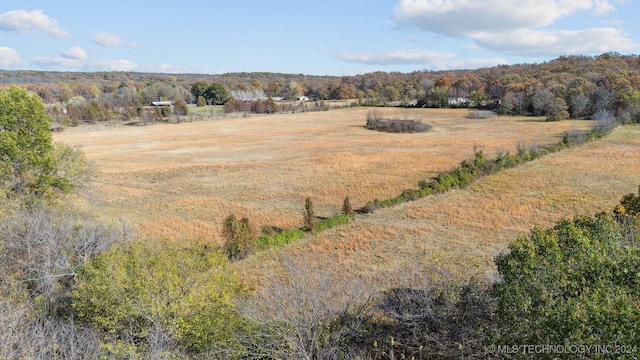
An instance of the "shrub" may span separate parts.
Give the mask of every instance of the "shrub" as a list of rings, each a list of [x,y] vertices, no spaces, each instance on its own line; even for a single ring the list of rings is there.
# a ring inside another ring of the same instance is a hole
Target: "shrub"
[[[305,228],[309,231],[313,230],[317,222],[317,217],[316,219],[313,203],[311,199],[306,197],[305,201],[304,222],[304,224]]]
[[[469,112],[466,116],[467,118],[472,119],[482,119],[493,118],[498,116],[498,114],[492,111],[472,111],[474,112]]]
[[[317,223],[313,230],[314,233],[320,232],[334,227],[340,225],[349,223],[350,216],[343,214],[341,214],[334,217],[323,219]]]
[[[350,200],[351,199],[347,196],[346,196],[343,201],[342,212],[344,215],[351,216],[353,212],[353,209]]]
[[[447,359],[470,358],[483,358],[483,330],[492,326],[491,316],[494,308],[494,300],[487,290],[487,285],[477,281],[470,281],[459,284],[454,283],[434,285],[435,279],[430,277],[428,285],[411,288],[395,288],[384,291],[379,297],[377,308],[389,324],[383,334],[371,334],[373,338],[368,342],[376,344],[369,352],[372,359],[405,358],[438,358]]]
[[[89,326],[78,323],[73,314],[70,297],[73,285],[85,265],[99,253],[122,241],[123,235],[119,230],[106,227],[90,218],[62,209],[41,206],[20,208],[1,202],[0,210],[0,359],[98,358],[100,350],[99,333]]]
[[[563,220],[554,227],[546,230],[537,228],[527,237],[521,237],[509,246],[510,252],[499,256],[495,261],[502,280],[494,285],[492,292],[498,299],[496,312],[499,328],[494,335],[495,344],[519,345],[524,344],[566,344],[593,345],[610,344],[627,345],[640,343],[637,325],[640,320],[640,278],[637,271],[640,266],[640,248],[625,241],[624,229],[607,213],[595,217],[579,217],[572,220]]]
[[[350,350],[358,344],[351,340],[363,332],[363,324],[369,316],[368,311],[373,299],[374,291],[365,286],[362,279],[346,273],[335,276],[325,269],[309,267],[309,262],[300,257],[293,259],[283,257],[284,270],[280,275],[267,278],[262,285],[261,296],[247,300],[242,313],[256,325],[251,333],[243,339],[254,359],[355,359],[362,358]]]
[[[229,259],[234,260],[240,259],[248,255],[251,250],[254,243],[254,232],[249,222],[249,219],[245,217],[238,221],[236,215],[232,214],[225,219],[222,231],[222,236],[225,241],[224,242],[223,248]]]
[[[432,125],[425,124],[420,121],[412,120],[383,120],[369,121],[368,119],[366,127],[369,129],[386,132],[395,133],[407,133],[426,132],[432,129]]]
[[[379,199],[375,199],[371,201],[368,201],[363,208],[363,212],[368,213],[372,213],[376,210],[381,207],[380,201]]]
[[[209,247],[198,244],[185,248],[164,241],[153,245],[140,242],[114,248],[100,255],[83,269],[73,292],[73,307],[79,320],[92,324],[112,337],[112,344],[123,343],[136,347],[138,352],[149,352],[154,339],[161,337],[184,351],[194,353],[205,351],[216,345],[232,346],[233,340],[230,335],[241,324],[234,301],[244,292],[224,254]]]
[[[493,162],[493,171],[499,171],[506,168],[510,168],[518,164],[522,160],[518,156],[507,153],[503,153],[499,152]]]
[[[189,109],[187,103],[183,100],[179,100],[174,103],[173,114],[183,116],[188,115]]]
[[[474,161],[474,166],[478,169],[482,171],[486,170],[487,162],[482,151],[478,151],[473,155],[475,156]]]
[[[633,193],[625,195],[620,202],[618,209],[618,213],[627,215],[632,216],[640,216],[640,186],[638,189],[638,194],[633,194]]]
[[[293,242],[304,237],[306,234],[304,230],[297,228],[292,229],[287,229],[270,235],[264,234],[256,240],[256,244],[258,247],[263,249],[272,246],[283,246]]]
[[[160,114],[162,118],[166,118],[171,116],[173,112],[173,111],[172,107],[166,106],[162,106],[160,109]]]
[[[371,109],[367,114],[367,121],[366,128],[370,129],[374,129],[378,126],[378,122],[382,120],[382,116],[380,111],[376,109]]]
[[[386,132],[399,133],[406,133],[425,132],[431,130],[432,126],[427,124],[423,124],[421,121],[411,120],[398,120],[400,119],[387,120],[383,119],[382,114],[376,109],[372,109],[367,114],[366,128],[368,129]]]

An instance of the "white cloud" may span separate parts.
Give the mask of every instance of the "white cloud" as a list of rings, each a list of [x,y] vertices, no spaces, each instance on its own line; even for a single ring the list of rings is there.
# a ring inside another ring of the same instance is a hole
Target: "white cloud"
[[[394,51],[375,53],[364,53],[342,52],[337,54],[338,58],[348,62],[365,64],[366,65],[419,65],[430,70],[457,69],[475,69],[485,67],[489,67],[508,63],[505,59],[498,58],[482,59],[458,59],[456,53],[422,50],[412,50],[404,49]]]
[[[615,7],[608,1],[606,0],[595,0],[595,6],[594,11],[593,11],[595,15],[605,15],[611,12],[615,11]]]
[[[438,67],[433,68],[433,70],[461,69],[476,69],[490,67],[494,67],[498,65],[504,65],[509,63],[506,59],[498,58],[487,58],[485,59],[469,59],[457,60],[455,59],[446,63],[438,64]]]
[[[118,59],[120,60],[107,60],[92,62],[85,65],[84,67],[86,71],[135,71],[139,69],[139,65],[128,60]]]
[[[22,34],[37,33],[41,33],[49,35],[59,39],[63,39],[68,38],[68,33],[59,27],[56,20],[45,15],[42,10],[35,10],[30,12],[23,10],[14,10],[0,14],[0,29],[8,31],[14,31]]]
[[[169,64],[161,63],[150,65],[144,65],[121,59],[122,60],[111,60],[90,62],[83,67],[87,71],[132,71],[141,72],[164,73],[184,73],[189,72],[184,69]]]
[[[182,73],[187,72],[183,69],[169,64],[160,63],[152,66],[149,69],[145,70],[151,72],[168,73]]]
[[[96,71],[115,71],[130,72],[134,71],[141,72],[176,73],[184,73],[189,72],[184,69],[167,64],[162,63],[153,65],[141,65],[125,59],[111,60],[93,60],[84,58],[82,59],[66,57],[64,55],[61,57],[36,57],[31,61],[41,69],[52,71],[59,71],[64,70],[93,72]],[[0,65],[2,65],[2,48],[0,48]]]
[[[483,33],[496,33],[534,27],[539,27],[551,25],[559,19],[572,15],[579,11],[592,11],[594,15],[603,15],[616,9],[608,0],[502,0],[498,1],[478,0],[402,0],[394,9],[394,18],[399,27],[403,28],[424,30],[449,36],[462,37],[471,37]]]
[[[0,47],[0,67],[4,69],[12,69],[17,68],[21,66],[23,62],[20,57],[18,52],[12,48],[6,47]]]
[[[639,44],[630,39],[625,37],[619,29],[611,28],[594,28],[585,30],[567,31],[539,31],[528,29],[519,30],[501,34],[488,34],[477,37],[475,41],[481,47],[502,52],[502,53],[527,56],[551,56],[575,54],[598,54],[611,51],[631,52],[639,48]]]
[[[93,61],[89,61],[60,57],[38,57],[33,59],[33,62],[41,68],[47,70],[54,70],[71,69],[74,71],[135,71],[140,67],[136,64],[127,60],[115,60]]]
[[[77,46],[74,47],[66,51],[62,51],[62,57],[70,59],[83,60],[87,59],[87,55],[85,51],[81,48]]]
[[[337,54],[338,58],[348,62],[360,63],[374,65],[386,65],[423,64],[437,62],[456,57],[456,53],[422,50],[402,49],[388,52],[367,53],[341,52]]]
[[[72,69],[78,69],[83,66],[83,62],[79,60],[75,59],[66,58],[60,57],[36,57],[32,59],[32,62],[41,68],[47,70]]]
[[[138,44],[134,43],[130,43],[125,41],[120,36],[107,32],[101,31],[93,34],[91,41],[100,46],[107,47],[138,47]]]
[[[399,28],[423,30],[447,36],[470,39],[475,43],[465,48],[488,49],[511,55],[532,56],[554,56],[570,54],[595,54],[611,51],[632,51],[638,49],[640,45],[616,28],[611,26],[572,30],[550,29],[559,19],[587,11],[597,17],[616,11],[612,0],[424,0],[400,0],[394,11],[394,18]]]

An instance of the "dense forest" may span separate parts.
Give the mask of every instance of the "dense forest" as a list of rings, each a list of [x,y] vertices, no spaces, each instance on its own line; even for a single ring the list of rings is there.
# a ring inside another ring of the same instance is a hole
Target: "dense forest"
[[[271,73],[235,73],[216,75],[131,73],[109,72],[83,73],[26,71],[0,71],[0,84],[16,84],[38,94],[55,120],[63,125],[114,119],[124,120],[147,115],[143,109],[154,101],[170,101],[175,105],[172,110],[157,112],[155,118],[188,115],[188,104],[224,104],[227,112],[250,112],[271,113],[279,111],[300,111],[327,108],[320,103],[327,100],[345,100],[354,105],[380,106],[393,105],[432,107],[485,107],[506,115],[526,115],[545,116],[552,121],[568,118],[583,118],[606,112],[625,120],[634,120],[640,111],[640,58],[635,55],[622,55],[615,53],[606,53],[599,56],[567,56],[539,64],[507,65],[474,70],[420,71],[409,73],[393,73],[377,72],[353,76],[313,76]],[[310,107],[300,103],[279,106],[274,100],[296,100],[303,98],[320,105]]]
[[[304,111],[278,102],[306,96],[312,101],[346,100],[353,106],[482,107],[498,113],[543,116],[550,122],[571,118],[593,118],[595,126],[580,142],[603,138],[616,125],[640,121],[640,57],[610,53],[595,57],[567,56],[545,63],[456,71],[368,74],[345,77],[326,77],[262,73],[210,75],[174,75],[127,73],[60,73],[28,71],[0,71],[0,154],[0,359],[401,359],[516,358],[637,358],[640,338],[640,192],[622,196],[616,207],[595,215],[562,220],[550,228],[537,228],[513,241],[507,252],[495,258],[497,278],[486,281],[471,278],[461,282],[446,281],[447,273],[412,287],[373,289],[347,277],[340,288],[328,284],[321,269],[307,269],[291,258],[282,259],[288,272],[264,285],[263,293],[256,296],[238,280],[232,264],[250,256],[253,246],[280,246],[294,238],[349,222],[355,211],[370,212],[376,209],[465,186],[474,180],[580,143],[572,134],[565,134],[559,143],[545,149],[523,149],[516,154],[500,154],[494,159],[485,159],[481,151],[455,169],[420,185],[419,189],[354,210],[346,197],[341,215],[318,221],[310,199],[305,205],[305,227],[255,236],[247,219],[229,215],[224,224],[225,246],[218,248],[201,242],[179,243],[169,239],[139,240],[125,228],[99,222],[94,215],[76,212],[63,196],[83,185],[92,174],[81,150],[53,142],[51,122],[73,126],[83,122],[120,121],[144,115],[152,101],[172,101],[172,112],[158,116],[187,116],[190,106],[223,105],[230,111]]]

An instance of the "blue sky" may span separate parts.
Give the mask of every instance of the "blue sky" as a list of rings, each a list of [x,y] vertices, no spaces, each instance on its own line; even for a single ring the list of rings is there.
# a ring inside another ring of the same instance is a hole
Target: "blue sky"
[[[595,55],[611,51],[627,54],[640,54],[640,23],[635,19],[640,12],[640,6],[633,0],[327,0],[321,2],[284,0],[238,0],[232,1],[160,0],[150,1],[128,0],[95,1],[79,0],[3,0],[0,4],[0,69],[10,70],[19,69],[62,71],[124,71],[216,74],[230,72],[272,72],[314,75],[353,75],[377,71],[409,72],[419,70],[470,69],[501,64],[538,63],[564,55]]]

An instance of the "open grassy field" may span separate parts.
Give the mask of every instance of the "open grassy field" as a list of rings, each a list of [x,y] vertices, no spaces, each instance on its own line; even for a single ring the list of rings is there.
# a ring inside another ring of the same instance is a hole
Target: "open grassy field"
[[[563,132],[572,128],[585,129],[591,125],[588,121],[544,122],[540,119],[503,117],[481,120],[465,119],[466,110],[380,109],[385,117],[416,119],[433,126],[432,132],[416,134],[389,134],[364,129],[368,108],[354,108],[342,110],[228,119],[194,123],[155,125],[146,127],[76,128],[55,135],[55,140],[82,147],[87,157],[96,167],[96,182],[78,201],[89,210],[110,219],[124,222],[143,237],[154,238],[199,239],[219,244],[222,220],[231,213],[249,217],[256,228],[263,226],[294,227],[302,225],[304,199],[311,196],[320,217],[339,213],[344,196],[349,196],[354,207],[361,207],[369,200],[394,196],[405,189],[416,188],[418,181],[450,169],[464,159],[471,159],[475,150],[483,149],[487,157],[493,157],[496,151],[514,151],[518,144],[547,144],[559,141]],[[535,224],[546,226],[562,217],[578,213],[592,213],[612,207],[622,194],[635,191],[640,181],[640,128],[629,127],[619,130],[607,139],[558,153],[478,182],[469,188],[431,197],[367,215],[359,215],[351,224],[305,239],[285,250],[328,268],[393,282],[394,272],[406,272],[408,265],[443,263],[465,273],[469,271],[491,271],[491,258],[519,234],[525,233]],[[277,268],[278,257],[276,251],[249,258],[241,266],[245,278],[256,282]]]
[[[613,208],[624,194],[637,192],[640,184],[640,126],[635,125],[619,129],[605,139],[561,152],[480,180],[465,189],[452,191],[359,216],[350,224],[303,240],[283,250],[273,251],[248,260],[242,267],[245,279],[256,285],[280,271],[283,252],[309,267],[327,269],[339,279],[350,276],[367,279],[381,288],[396,286],[414,286],[425,279],[423,273],[428,272],[430,280],[439,274],[465,279],[477,275],[494,276],[493,257],[507,249],[507,245],[518,236],[527,235],[534,226],[548,227],[565,217],[577,215],[592,215]]]

